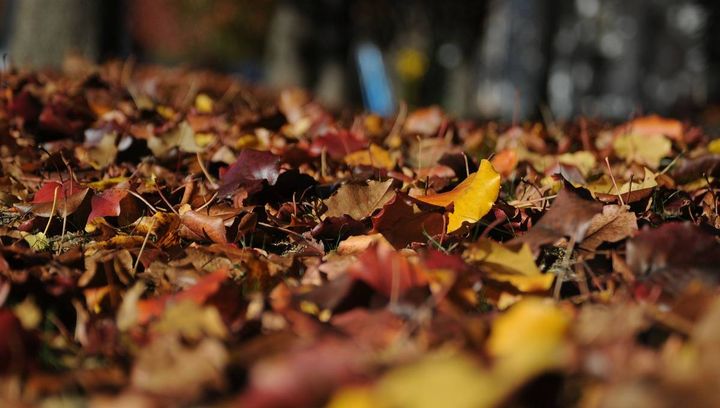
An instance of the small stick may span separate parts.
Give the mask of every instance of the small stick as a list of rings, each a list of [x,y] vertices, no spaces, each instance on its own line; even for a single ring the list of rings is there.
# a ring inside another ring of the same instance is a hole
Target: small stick
[[[47,236],[47,233],[52,220],[53,215],[54,216],[57,200],[57,194],[59,187],[60,186],[56,187],[54,191],[53,202],[50,216],[43,232],[43,235]]]
[[[197,160],[202,172],[208,180],[210,184],[213,189],[218,189],[219,187],[207,170],[202,160],[201,161],[200,152],[196,153]]]
[[[135,276],[138,264],[139,264],[141,256],[143,252],[149,238],[150,233],[152,232],[155,224],[156,219],[153,217],[150,227],[147,232],[142,244],[136,260],[133,266],[132,273],[133,276]]]
[[[163,200],[172,212],[179,216],[178,212],[174,209],[172,205],[167,199],[161,191],[158,185],[156,184],[155,183],[155,187],[162,200]]]
[[[610,166],[608,157],[606,155],[605,160],[607,167],[614,187],[618,196],[620,202],[622,206],[625,206],[625,204],[613,174]]]
[[[154,213],[158,212],[158,210],[152,205],[147,201],[140,195],[136,193],[131,190],[128,190],[129,193],[139,199],[149,207]]]

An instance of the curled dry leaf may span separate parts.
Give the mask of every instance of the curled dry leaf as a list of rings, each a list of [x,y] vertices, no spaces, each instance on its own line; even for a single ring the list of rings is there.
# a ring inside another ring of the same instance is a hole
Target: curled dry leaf
[[[226,230],[223,218],[200,213],[192,210],[188,210],[180,215],[180,219],[183,225],[188,228],[191,232],[195,234],[197,240],[209,239],[213,242],[223,244],[227,243]]]
[[[552,243],[564,237],[569,237],[578,242],[582,241],[591,225],[593,217],[602,211],[602,204],[597,202],[589,201],[581,198],[575,193],[564,187],[558,194],[547,213],[525,234],[510,241],[510,245],[527,243],[533,252],[538,251],[541,246]]]
[[[594,216],[582,242],[581,247],[592,251],[605,242],[614,243],[633,236],[638,230],[636,215],[632,212],[628,211],[627,207],[623,207],[615,205],[607,205],[603,207],[603,212]]]

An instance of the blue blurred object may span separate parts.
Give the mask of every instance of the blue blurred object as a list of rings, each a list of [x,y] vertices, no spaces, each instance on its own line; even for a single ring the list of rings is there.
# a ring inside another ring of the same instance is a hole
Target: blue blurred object
[[[363,100],[366,110],[384,116],[389,116],[395,111],[395,104],[387,73],[381,52],[377,45],[369,42],[363,42],[358,45],[355,52],[355,56],[360,79],[360,87],[362,92]]]

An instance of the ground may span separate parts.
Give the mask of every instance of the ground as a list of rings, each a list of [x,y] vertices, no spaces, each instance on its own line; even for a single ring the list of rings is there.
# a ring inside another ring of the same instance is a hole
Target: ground
[[[214,73],[123,64],[69,64],[65,73],[7,70],[0,80],[0,400],[3,406],[61,406],[432,407],[535,406],[636,407],[717,405],[720,370],[720,258],[717,174],[720,170],[720,144],[691,122],[649,115],[618,124],[582,118],[570,123],[501,124],[453,119],[436,107],[409,109],[402,104],[394,116],[385,118],[359,112],[328,112],[301,89],[266,91]]]

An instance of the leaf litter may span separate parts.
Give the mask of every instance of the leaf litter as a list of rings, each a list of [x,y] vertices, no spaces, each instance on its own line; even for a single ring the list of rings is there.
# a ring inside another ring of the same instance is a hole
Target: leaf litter
[[[362,113],[334,116],[298,88],[273,93],[212,72],[129,66],[120,62],[58,74],[12,70],[3,73],[0,103],[0,406],[163,406],[330,407],[639,406],[718,406],[717,380],[720,376],[720,228],[717,142],[701,129],[674,119],[646,115],[617,125],[588,120],[545,127],[537,122],[514,125],[457,121],[435,106],[384,118]]]

